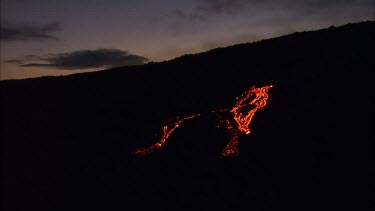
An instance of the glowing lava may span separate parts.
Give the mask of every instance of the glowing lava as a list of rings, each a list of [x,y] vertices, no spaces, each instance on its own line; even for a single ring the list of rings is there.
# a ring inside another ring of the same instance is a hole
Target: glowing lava
[[[222,153],[223,156],[227,156],[233,154],[238,154],[239,133],[239,132],[231,121],[227,120],[221,125],[224,126],[231,136],[230,140],[227,145],[223,148]]]
[[[178,116],[174,120],[168,121],[169,123],[163,127],[162,136],[161,140],[159,141],[155,144],[151,146],[140,149],[135,150],[133,153],[136,154],[145,155],[150,153],[154,151],[155,149],[160,148],[163,146],[173,132],[179,127],[181,123],[189,119],[192,119],[196,117],[200,116],[200,114],[196,114],[194,115],[190,115],[182,118]]]
[[[232,109],[225,109],[212,111],[210,112],[217,113],[225,113],[229,112],[233,114],[233,119],[221,119],[220,122],[223,127],[230,133],[231,137],[229,142],[222,151],[222,155],[226,156],[234,154],[238,154],[239,133],[243,131],[246,135],[250,134],[249,126],[255,113],[266,106],[269,97],[268,93],[268,89],[274,87],[271,85],[258,88],[252,87],[244,92],[243,94],[236,98],[237,101]],[[202,114],[196,114],[183,117],[177,117],[173,120],[168,122],[163,128],[162,134],[162,138],[158,142],[151,146],[135,150],[133,154],[145,155],[150,153],[157,149],[162,147],[171,135],[180,125],[182,123],[187,120],[196,118]]]
[[[229,111],[234,114],[234,119],[237,124],[237,130],[234,126],[228,119],[226,122],[227,126],[226,127],[232,136],[231,140],[229,142],[222,151],[222,156],[227,156],[233,154],[238,154],[239,131],[241,131],[248,135],[250,134],[249,124],[250,124],[255,113],[266,106],[269,97],[268,93],[268,89],[273,87],[271,84],[270,86],[266,86],[259,88],[252,87],[244,92],[243,94],[236,98],[237,100],[236,105]]]

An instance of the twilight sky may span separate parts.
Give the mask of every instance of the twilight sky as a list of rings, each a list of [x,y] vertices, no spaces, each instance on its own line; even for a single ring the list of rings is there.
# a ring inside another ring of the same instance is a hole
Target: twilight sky
[[[117,66],[134,65],[155,61],[168,60],[184,54],[201,52],[218,47],[223,47],[234,44],[259,40],[301,31],[317,29],[374,19],[374,0],[157,0],[1,0],[1,80],[26,78],[50,75],[62,75],[104,69]]]

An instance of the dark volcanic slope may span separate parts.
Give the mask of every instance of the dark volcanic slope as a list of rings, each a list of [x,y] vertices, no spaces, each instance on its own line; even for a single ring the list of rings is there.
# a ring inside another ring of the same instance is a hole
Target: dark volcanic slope
[[[375,66],[373,57],[374,45],[374,22],[364,22],[310,32],[302,32],[259,42],[238,45],[194,55],[188,55],[165,62],[148,64],[143,66],[118,68],[104,71],[60,77],[53,77],[1,82],[2,92],[1,112],[2,167],[2,197],[4,210],[106,210],[160,208],[165,207],[191,210],[244,207],[249,210],[287,208],[319,210],[345,208],[353,210],[363,210],[373,205],[374,141],[374,101],[372,72]],[[227,141],[227,133],[215,127],[215,120],[209,115],[186,123],[176,131],[163,149],[145,157],[134,157],[129,153],[135,148],[154,143],[153,134],[161,129],[163,121],[177,115],[183,115],[230,107],[234,104],[235,97],[252,85],[260,86],[273,84],[274,88],[270,90],[271,97],[265,109],[256,113],[251,127],[252,135],[241,137],[239,157],[222,158],[219,151]]]

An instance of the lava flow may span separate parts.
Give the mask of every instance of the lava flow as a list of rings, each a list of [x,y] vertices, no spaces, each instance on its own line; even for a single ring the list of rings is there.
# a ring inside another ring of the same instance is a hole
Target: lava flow
[[[226,121],[227,127],[226,127],[232,136],[232,137],[228,144],[224,148],[222,152],[222,156],[227,156],[233,154],[238,154],[239,131],[241,131],[248,135],[250,134],[249,124],[250,124],[255,113],[266,106],[269,97],[268,93],[268,89],[273,87],[272,85],[266,86],[259,88],[252,87],[244,92],[243,94],[236,98],[237,100],[236,105],[229,111],[234,114],[234,119],[238,126],[235,129],[234,126],[229,120]]]
[[[146,155],[154,151],[155,149],[160,148],[162,147],[170,136],[180,125],[180,124],[186,120],[195,118],[196,117],[200,116],[200,114],[196,114],[194,115],[190,115],[182,118],[180,117],[179,116],[174,119],[174,121],[168,121],[169,123],[163,127],[162,136],[161,140],[159,141],[155,144],[151,146],[140,149],[135,150],[134,154]]]
[[[246,135],[250,134],[249,126],[255,113],[266,106],[269,97],[268,93],[268,89],[274,87],[271,85],[258,88],[252,87],[244,92],[243,94],[236,98],[236,102],[233,108],[229,109],[216,110],[211,112],[220,113],[229,112],[233,114],[233,119],[221,119],[221,126],[225,127],[230,134],[231,138],[229,142],[222,151],[222,156],[227,156],[233,154],[238,154],[239,133],[243,131]],[[162,147],[171,135],[180,125],[182,123],[187,120],[196,118],[202,114],[196,114],[183,117],[177,117],[172,121],[168,122],[163,128],[162,134],[162,138],[158,142],[151,146],[135,150],[133,154],[145,155],[150,153],[157,149]]]

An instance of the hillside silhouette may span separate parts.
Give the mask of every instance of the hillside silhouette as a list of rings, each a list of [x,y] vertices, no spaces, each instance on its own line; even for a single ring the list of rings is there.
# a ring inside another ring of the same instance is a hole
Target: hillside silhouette
[[[374,53],[374,21],[368,21],[313,31],[301,32],[257,42],[241,44],[192,55],[185,55],[165,62],[153,62],[140,66],[122,67],[95,72],[58,77],[44,77],[31,79],[1,81],[2,98],[1,107],[2,173],[2,198],[4,210],[86,210],[151,209],[168,208],[176,210],[228,209],[245,208],[249,210],[274,210],[281,208],[304,210],[335,210],[341,208],[352,210],[366,210],[374,206],[374,114],[373,73],[375,65]],[[161,130],[165,121],[174,117],[198,113],[208,114],[212,110],[228,108],[234,105],[237,96],[251,86],[263,86],[273,84],[273,88],[269,90],[270,97],[266,107],[256,113],[250,127],[252,134],[240,136],[239,156],[222,157],[220,151],[228,140],[228,134],[221,128],[216,128],[216,121],[212,115],[205,115],[185,123],[175,132],[162,149],[146,156],[135,156],[130,153],[135,149],[153,144],[158,140],[153,135]]]

